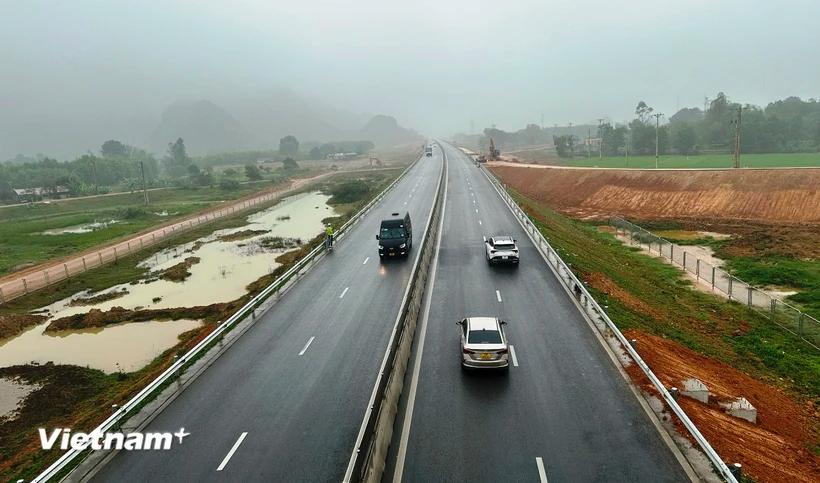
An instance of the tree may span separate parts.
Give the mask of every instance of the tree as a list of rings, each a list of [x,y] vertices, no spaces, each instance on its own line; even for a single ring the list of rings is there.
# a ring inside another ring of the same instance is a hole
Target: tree
[[[186,170],[191,161],[187,154],[187,151],[182,138],[178,138],[174,143],[169,143],[168,148],[168,154],[165,161],[166,169],[171,176],[174,177],[182,176]]]
[[[116,140],[108,140],[102,144],[101,149],[101,155],[105,158],[121,157],[128,155],[130,151],[130,147]]]
[[[188,165],[187,170],[190,176],[196,176],[200,174],[200,170],[197,165],[193,164],[189,164],[191,165]]]
[[[298,153],[299,147],[299,142],[295,136],[291,135],[288,135],[280,139],[279,153],[288,156],[294,156]]]
[[[245,166],[245,173],[246,177],[250,180],[261,180],[263,177],[258,167],[254,164],[250,164]]]
[[[696,138],[696,133],[691,123],[685,122],[679,122],[672,124],[672,146],[678,153],[686,155],[695,154]]]
[[[557,152],[560,157],[572,157],[574,148],[574,140],[572,135],[563,135],[561,136],[553,136],[553,141]]]
[[[603,154],[607,156],[613,156],[618,154],[618,150],[624,146],[627,130],[626,126],[620,126],[614,127],[608,123],[601,124],[601,135],[603,142]]]
[[[648,106],[644,101],[639,101],[636,107],[635,112],[637,117],[642,123],[646,123],[649,121],[649,117],[654,110],[653,108]]]
[[[315,146],[317,147],[313,147],[310,151],[309,156],[311,160],[318,160],[323,158],[321,150],[319,146]]]
[[[283,169],[294,170],[299,169],[299,166],[297,162],[293,159],[289,157],[285,158],[282,162],[283,166]]]

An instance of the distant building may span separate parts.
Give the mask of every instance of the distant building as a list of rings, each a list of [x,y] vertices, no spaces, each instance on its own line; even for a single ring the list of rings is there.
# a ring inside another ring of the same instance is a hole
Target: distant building
[[[348,153],[332,153],[327,155],[327,159],[340,160],[348,160],[353,159],[359,156],[360,153],[350,152]]]
[[[52,187],[34,187],[30,188],[12,189],[18,202],[31,202],[46,199],[60,199],[69,197],[70,193],[69,189],[63,186],[56,186]]]

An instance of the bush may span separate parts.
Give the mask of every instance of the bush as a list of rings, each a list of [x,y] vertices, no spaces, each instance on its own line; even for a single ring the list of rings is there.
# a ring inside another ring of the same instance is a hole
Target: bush
[[[263,177],[259,168],[256,165],[250,164],[245,166],[245,173],[246,177],[250,180],[261,180]]]
[[[359,180],[350,180],[331,187],[330,192],[332,196],[331,203],[335,204],[350,203],[364,199],[368,194],[370,190],[369,186],[365,181]]]
[[[219,187],[224,190],[233,191],[239,189],[240,185],[238,181],[230,179],[222,179],[219,184]]]

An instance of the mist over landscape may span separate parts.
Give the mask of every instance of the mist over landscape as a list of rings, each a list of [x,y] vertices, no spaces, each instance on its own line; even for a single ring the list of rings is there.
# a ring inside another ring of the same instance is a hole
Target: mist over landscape
[[[704,107],[704,97],[722,91],[738,102],[761,105],[790,96],[816,97],[820,78],[820,64],[809,61],[820,36],[815,24],[820,8],[814,1],[765,2],[637,1],[620,4],[587,0],[570,4],[538,1],[499,2],[458,0],[444,3],[425,1],[388,6],[380,2],[243,2],[242,7],[216,1],[141,2],[128,4],[91,2],[2,2],[4,24],[0,32],[0,159],[39,153],[63,159],[94,151],[108,138],[160,153],[177,137],[184,137],[192,154],[239,149],[260,149],[275,146],[279,138],[290,133],[303,140],[330,141],[359,134],[373,115],[384,114],[425,135],[448,136],[456,132],[477,132],[492,125],[513,131],[531,123],[549,126],[587,123],[602,117],[614,122],[628,120],[640,99],[669,116],[682,107]]]

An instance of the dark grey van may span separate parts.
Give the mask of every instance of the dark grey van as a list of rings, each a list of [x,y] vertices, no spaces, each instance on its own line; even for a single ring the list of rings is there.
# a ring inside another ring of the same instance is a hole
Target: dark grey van
[[[382,258],[386,257],[401,256],[406,257],[410,252],[412,245],[412,225],[409,213],[405,213],[404,217],[400,217],[399,213],[391,213],[394,218],[386,219],[381,221],[379,234],[376,237],[379,242],[379,256]]]

